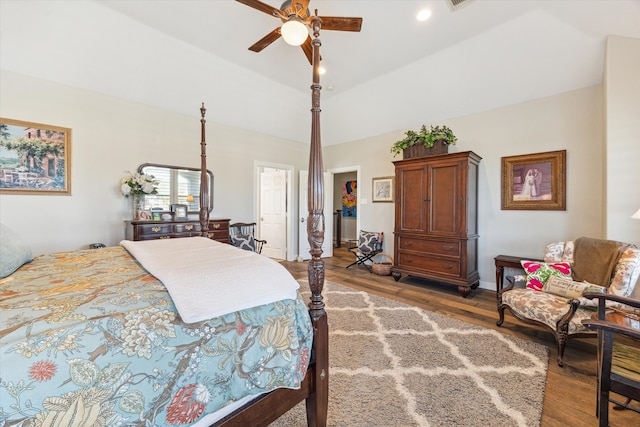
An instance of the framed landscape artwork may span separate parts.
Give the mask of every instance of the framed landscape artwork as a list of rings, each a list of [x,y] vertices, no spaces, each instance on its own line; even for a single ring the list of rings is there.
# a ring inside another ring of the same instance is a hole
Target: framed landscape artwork
[[[566,150],[555,151],[506,157],[502,157],[502,210],[566,210]]]
[[[380,177],[372,179],[372,202],[394,202],[394,197],[393,193],[394,191],[394,177]]]
[[[9,119],[0,118],[0,193],[17,194],[24,194],[71,195],[70,169],[71,145],[71,129],[55,126]]]

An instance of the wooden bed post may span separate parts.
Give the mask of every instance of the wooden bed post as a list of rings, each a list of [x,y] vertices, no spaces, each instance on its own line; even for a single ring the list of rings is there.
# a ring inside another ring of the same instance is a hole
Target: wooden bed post
[[[207,170],[206,151],[205,124],[206,122],[205,117],[206,109],[203,102],[200,109],[201,113],[201,164],[200,187],[199,199],[200,197],[200,205],[199,216],[201,227],[201,235],[205,237],[209,237],[208,233],[209,225],[209,194]]]
[[[319,37],[321,21],[317,14],[312,18],[311,25],[314,37],[312,42],[313,54],[313,83],[311,87],[312,91],[312,117],[311,140],[308,182],[308,211],[307,230],[311,257],[308,267],[308,276],[310,289],[312,294],[309,309],[315,331],[315,392],[306,399],[308,425],[326,426],[327,421],[329,368],[328,361],[328,331],[327,318],[322,295],[324,280],[324,263],[321,257],[324,239],[325,219],[323,211],[324,201],[324,190],[323,167],[320,125],[320,93],[321,89],[319,76],[320,56],[319,52],[321,43]]]

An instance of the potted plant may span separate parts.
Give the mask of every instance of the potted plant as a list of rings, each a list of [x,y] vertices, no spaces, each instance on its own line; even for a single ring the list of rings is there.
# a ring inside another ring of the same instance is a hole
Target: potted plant
[[[405,158],[418,157],[421,155],[438,154],[442,154],[448,152],[448,145],[455,145],[457,138],[447,126],[435,126],[431,125],[428,129],[425,125],[421,126],[419,133],[409,129],[405,134],[405,138],[395,142],[391,147],[391,151],[395,156],[402,152],[405,152]],[[414,146],[420,149],[421,154],[407,156],[405,150],[409,149]],[[431,149],[439,146],[443,148],[436,150],[431,150],[432,152],[425,151],[425,149]],[[426,147],[423,150],[422,146]]]

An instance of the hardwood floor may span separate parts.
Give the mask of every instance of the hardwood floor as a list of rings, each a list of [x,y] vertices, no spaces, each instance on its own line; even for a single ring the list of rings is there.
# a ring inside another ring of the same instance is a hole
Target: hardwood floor
[[[403,277],[398,283],[390,276],[381,276],[371,273],[362,266],[345,267],[355,259],[347,250],[343,247],[334,249],[334,257],[324,258],[325,266],[325,280],[332,281],[360,290],[406,303],[477,325],[497,330],[505,334],[532,340],[548,347],[549,355],[547,382],[541,426],[545,427],[590,426],[598,426],[598,421],[595,415],[596,395],[596,339],[578,339],[570,340],[565,351],[564,367],[560,368],[556,362],[557,350],[553,335],[542,328],[520,322],[507,312],[503,327],[496,327],[497,316],[495,291],[476,289],[466,298],[462,298],[455,287],[413,278]],[[610,410],[610,426],[617,427],[640,425],[640,415],[628,410]],[[297,278],[307,278],[307,262],[281,262]]]

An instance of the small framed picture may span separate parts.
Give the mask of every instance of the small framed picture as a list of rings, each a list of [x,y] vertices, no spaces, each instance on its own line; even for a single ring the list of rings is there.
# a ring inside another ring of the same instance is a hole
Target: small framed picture
[[[152,211],[152,217],[153,221],[159,221],[161,220],[161,216],[162,212],[160,211]]]
[[[394,177],[379,177],[372,179],[372,202],[394,202]]]
[[[188,213],[187,215],[188,209],[187,205],[181,204],[171,204],[171,209],[174,215],[174,219],[177,220],[187,219],[188,215]]]
[[[145,221],[153,220],[152,219],[152,214],[150,210],[140,210],[139,212],[139,216],[140,220]]]

